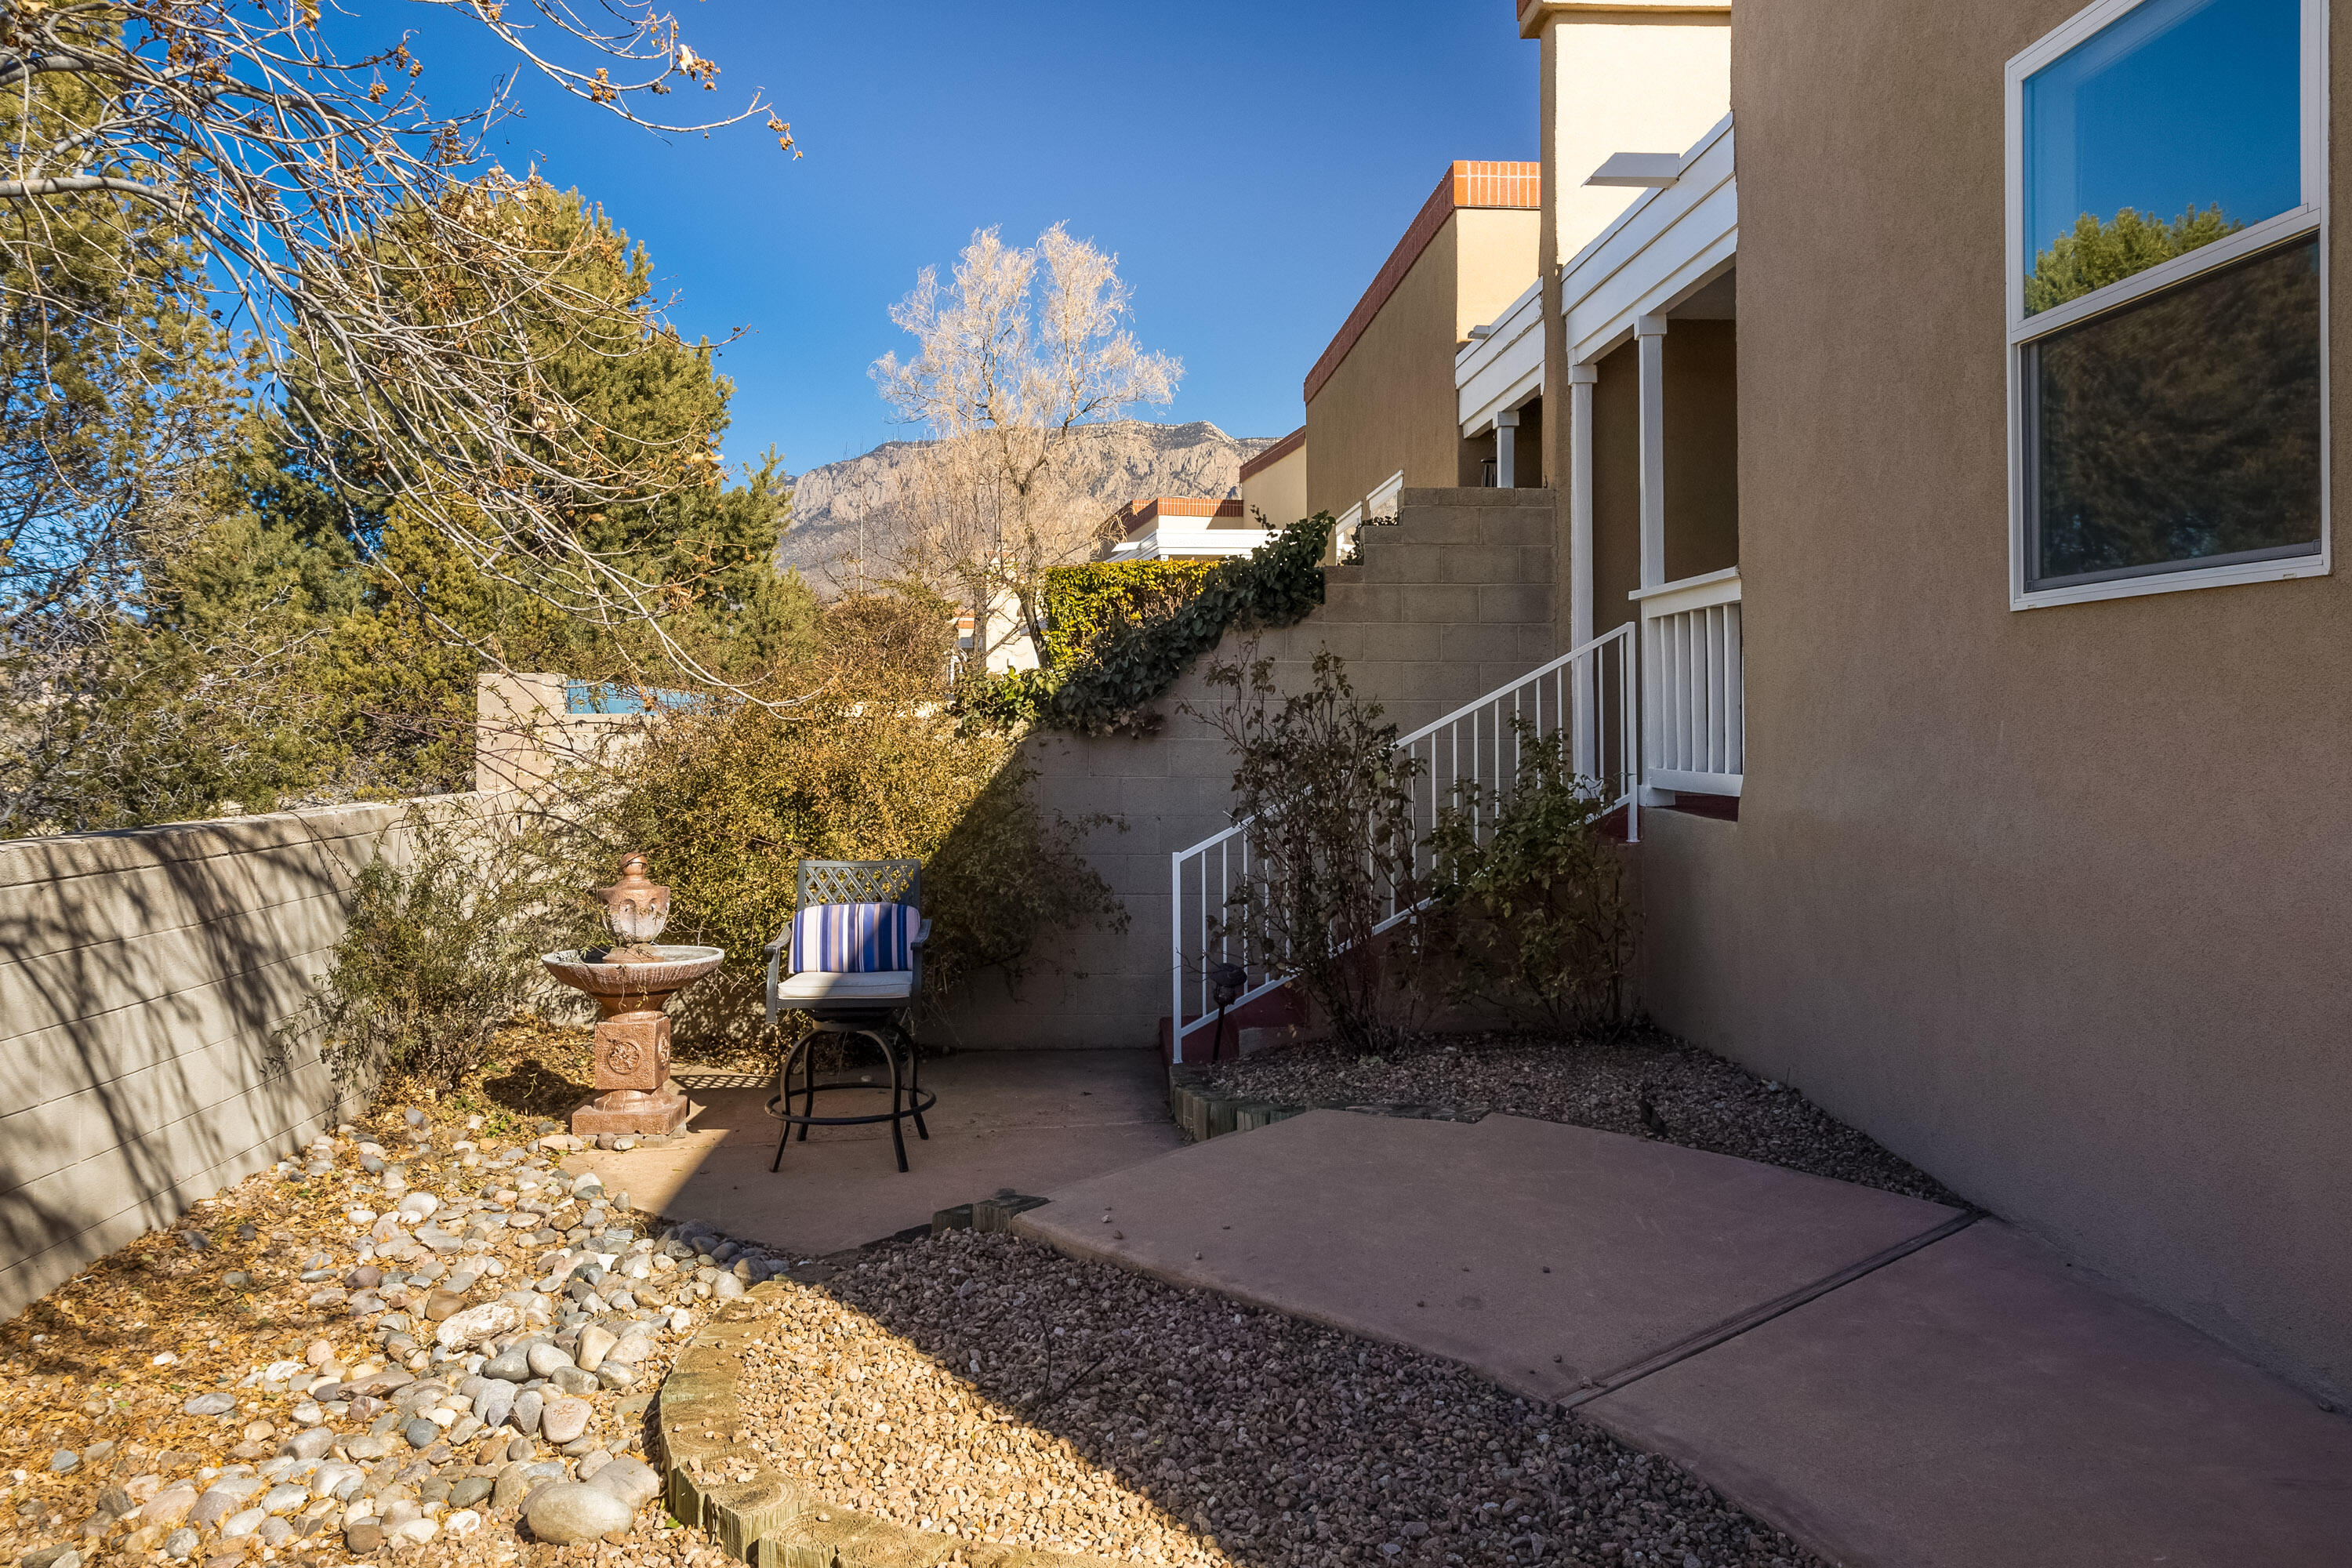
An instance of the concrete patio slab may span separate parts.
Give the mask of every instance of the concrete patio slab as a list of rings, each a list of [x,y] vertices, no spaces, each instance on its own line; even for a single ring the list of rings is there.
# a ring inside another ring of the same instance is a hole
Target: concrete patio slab
[[[1909,1568],[2161,1563],[2167,1568],[2318,1568],[2352,1563],[2352,1421],[2329,1413],[2187,1326],[2126,1299],[2009,1227],[1987,1220],[1698,1355],[1584,1405],[1583,1412],[1633,1445],[1679,1459],[1727,1495],[1836,1562]]]
[[[681,1063],[677,1074],[698,1109],[684,1135],[667,1147],[581,1153],[564,1162],[571,1170],[595,1169],[610,1192],[627,1192],[635,1207],[676,1220],[699,1219],[728,1234],[806,1257],[863,1245],[929,1220],[935,1211],[992,1195],[1003,1187],[1034,1194],[1118,1170],[1168,1152],[1184,1142],[1166,1110],[1164,1079],[1155,1051],[1146,1050],[968,1052],[924,1063],[923,1085],[939,1095],[926,1142],[905,1129],[910,1172],[897,1172],[887,1126],[817,1129],[786,1151],[780,1173],[769,1170],[781,1127],[763,1111],[773,1085],[751,1075],[712,1075]],[[887,1076],[875,1092],[821,1095],[822,1114],[857,1114],[887,1108]]]
[[[1015,1218],[1015,1228],[1060,1247],[1375,1338],[1408,1343],[1475,1367],[1513,1391],[1556,1401],[1732,1319],[1946,1224],[1955,1212],[1937,1205],[1727,1157],[1576,1127],[1498,1115],[1471,1124],[1318,1111],[1071,1184],[1034,1188],[1053,1201]]]

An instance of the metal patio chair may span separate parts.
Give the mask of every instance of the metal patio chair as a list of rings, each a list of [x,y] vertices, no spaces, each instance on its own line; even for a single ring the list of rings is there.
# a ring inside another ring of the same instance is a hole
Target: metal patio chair
[[[767,945],[766,1014],[772,1027],[787,1012],[805,1013],[815,1026],[786,1053],[767,1110],[784,1124],[771,1171],[778,1170],[795,1127],[805,1142],[810,1126],[844,1126],[889,1122],[899,1172],[908,1171],[901,1124],[912,1119],[920,1138],[929,1141],[923,1113],[937,1102],[919,1087],[919,1047],[906,1025],[921,995],[923,949],[932,927],[920,914],[920,862],[914,859],[799,862],[794,914],[783,932]],[[818,1079],[811,1050],[820,1035],[862,1036],[880,1047],[890,1075],[891,1110],[869,1115],[820,1117],[814,1113],[818,1091],[870,1087],[861,1079]],[[803,1109],[793,1111],[796,1093]]]

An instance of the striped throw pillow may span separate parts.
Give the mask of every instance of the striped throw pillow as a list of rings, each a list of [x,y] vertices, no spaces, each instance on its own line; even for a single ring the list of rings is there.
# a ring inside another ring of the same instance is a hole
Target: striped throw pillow
[[[911,969],[910,942],[919,921],[916,910],[905,904],[868,902],[817,905],[799,910],[793,917],[791,955],[793,973],[870,973]]]

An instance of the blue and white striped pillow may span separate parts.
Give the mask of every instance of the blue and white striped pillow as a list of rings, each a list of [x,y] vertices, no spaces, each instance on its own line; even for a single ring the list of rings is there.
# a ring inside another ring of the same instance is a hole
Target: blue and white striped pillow
[[[918,911],[901,903],[866,902],[817,905],[799,910],[793,916],[791,957],[793,973],[869,973],[911,969],[910,942],[919,922]]]

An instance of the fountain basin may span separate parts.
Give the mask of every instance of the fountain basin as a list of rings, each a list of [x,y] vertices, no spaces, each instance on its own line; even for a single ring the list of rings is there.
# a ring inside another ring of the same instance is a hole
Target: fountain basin
[[[724,950],[700,946],[655,946],[654,951],[662,955],[659,962],[633,961],[609,963],[591,962],[581,950],[566,950],[542,955],[542,963],[551,974],[563,983],[599,999],[667,996],[709,974],[724,962]]]

